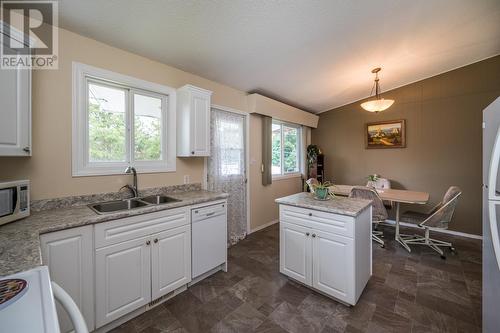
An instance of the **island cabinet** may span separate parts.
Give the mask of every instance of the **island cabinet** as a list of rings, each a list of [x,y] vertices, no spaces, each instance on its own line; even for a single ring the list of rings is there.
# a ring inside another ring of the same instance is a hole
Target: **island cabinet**
[[[280,272],[301,283],[350,305],[355,305],[371,274],[371,205],[365,208],[355,216],[348,216],[306,208],[280,204]]]

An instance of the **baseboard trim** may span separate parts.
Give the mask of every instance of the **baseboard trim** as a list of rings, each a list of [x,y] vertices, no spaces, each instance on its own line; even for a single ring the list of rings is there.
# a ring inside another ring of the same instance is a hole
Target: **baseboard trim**
[[[484,238],[482,236],[478,235],[460,232],[447,229],[438,230],[433,228],[432,232],[437,232],[450,235],[468,238],[477,239],[481,240]],[[421,229],[421,228],[414,224],[402,222],[399,222],[401,226],[413,228],[417,229]],[[385,223],[393,225],[395,225],[395,221],[393,220],[386,220]]]
[[[249,234],[251,234],[257,231],[261,230],[270,226],[279,222],[279,221],[277,218],[276,220],[272,220],[271,222],[261,225],[255,228],[250,230]]]

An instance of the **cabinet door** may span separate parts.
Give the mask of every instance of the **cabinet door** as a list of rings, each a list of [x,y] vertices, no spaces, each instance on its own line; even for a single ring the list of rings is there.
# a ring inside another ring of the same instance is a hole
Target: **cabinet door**
[[[191,280],[191,225],[187,225],[176,228],[160,233],[153,237],[152,258],[152,300],[156,299],[190,282]]]
[[[42,258],[43,264],[49,266],[50,277],[70,295],[80,310],[85,319],[87,325],[90,330],[94,330],[94,292],[93,255],[92,226],[85,226],[46,234],[40,235]],[[57,303],[57,310],[61,332],[65,333],[73,330],[73,326],[65,310]]]
[[[192,151],[194,152],[194,156],[210,156],[210,97],[206,94],[194,91],[192,92],[191,109],[191,119],[192,123],[191,136]]]
[[[313,287],[339,299],[352,304],[352,299],[354,292],[354,271],[353,267],[354,257],[353,239],[316,230],[312,230],[313,258],[313,283]]]
[[[100,327],[146,304],[151,301],[151,236],[128,241],[96,250],[96,326]]]
[[[280,222],[280,272],[300,282],[310,285],[311,283],[311,272],[312,268],[311,255],[311,233],[309,229],[292,224]]]
[[[0,72],[0,99],[1,103],[0,112],[0,156],[31,156],[31,70],[27,69],[2,69]]]

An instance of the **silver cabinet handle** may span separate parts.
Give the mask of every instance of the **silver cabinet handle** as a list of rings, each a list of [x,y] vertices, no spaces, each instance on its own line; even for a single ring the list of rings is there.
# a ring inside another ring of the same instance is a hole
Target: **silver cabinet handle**
[[[30,151],[30,147],[25,147],[24,146],[23,151],[29,153]]]
[[[207,217],[211,216],[215,214],[215,212],[211,212],[206,214]]]
[[[311,234],[308,232],[307,231],[306,236],[309,236]]]
[[[159,239],[158,241],[158,238],[155,238],[154,241],[154,243],[158,243]]]
[[[150,245],[151,243],[151,242],[149,239],[147,242],[146,240],[146,245]]]
[[[316,236],[316,234],[312,234],[312,237],[315,238]]]

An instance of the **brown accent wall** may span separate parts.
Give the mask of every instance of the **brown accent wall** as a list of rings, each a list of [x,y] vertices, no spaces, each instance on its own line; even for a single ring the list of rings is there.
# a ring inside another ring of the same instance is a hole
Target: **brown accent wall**
[[[384,93],[383,97],[396,100],[393,106],[380,114],[374,114],[363,110],[360,105],[364,100],[321,113],[318,128],[312,131],[312,143],[320,146],[326,157],[326,179],[338,184],[364,184],[368,174],[377,173],[391,180],[394,188],[430,192],[430,204],[438,203],[449,186],[456,185],[462,188],[463,194],[457,208],[455,217],[448,227],[452,230],[481,235],[482,137],[482,110],[500,95],[500,55],[461,68]],[[397,149],[365,149],[365,124],[369,122],[406,118],[407,148]],[[428,207],[403,205],[402,210],[421,210]]]

